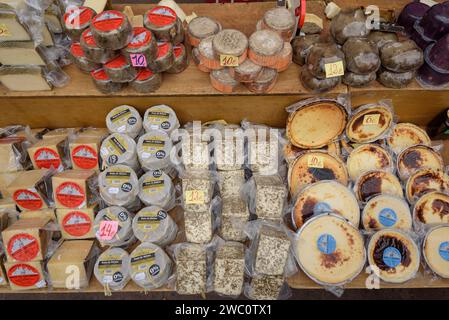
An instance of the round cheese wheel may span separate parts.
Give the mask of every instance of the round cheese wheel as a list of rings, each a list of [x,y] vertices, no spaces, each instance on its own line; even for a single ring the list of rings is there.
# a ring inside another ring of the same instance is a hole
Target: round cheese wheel
[[[269,10],[264,14],[262,28],[267,28],[277,32],[281,36],[284,41],[289,42],[292,38],[296,20],[292,12],[287,9],[282,7],[277,7],[279,8],[274,8]]]
[[[241,32],[237,30],[233,29],[224,29],[215,35],[212,42],[214,53],[217,59],[220,59],[220,55],[230,55],[239,58],[246,55],[247,50],[248,46],[248,40],[246,36]]]
[[[180,123],[174,110],[170,107],[166,105],[156,105],[148,108],[145,113],[143,119],[143,126],[145,131],[158,130],[165,131],[168,135],[172,132],[180,127]]]
[[[231,93],[234,92],[237,87],[239,83],[239,82],[234,79],[231,74],[228,68],[224,68],[226,69],[213,70],[210,74],[210,78],[212,86],[217,90],[221,92],[227,93]]]
[[[193,47],[197,47],[202,39],[212,36],[218,33],[222,28],[220,23],[213,19],[209,17],[199,16],[190,21],[187,28],[187,37],[188,41]]]
[[[112,206],[101,210],[97,214],[94,221],[94,230],[96,238],[102,245],[117,246],[121,246],[129,242],[134,236],[132,230],[132,223],[133,215],[124,208],[119,206]]]
[[[62,19],[64,28],[67,34],[71,39],[73,41],[79,41],[80,37],[84,30],[86,30],[90,25],[91,20],[93,19],[96,14],[94,10],[88,7],[80,6],[72,6],[67,10]]]
[[[149,171],[142,176],[139,180],[140,191],[138,196],[144,204],[148,206],[155,205],[160,207],[166,210],[169,210],[173,208],[175,204],[175,191],[173,183],[170,177],[166,173],[161,170],[155,170],[153,171]]]
[[[135,170],[139,169],[137,154],[136,150],[137,150],[135,141],[129,136],[125,134],[117,133],[113,133],[106,138],[102,143],[100,149],[100,153],[102,160],[106,166],[109,166],[119,164],[123,164],[129,166]]]
[[[95,70],[90,73],[95,86],[101,92],[106,94],[110,94],[116,92],[117,92],[124,88],[126,84],[124,83],[118,83],[112,82],[112,81],[108,76],[103,68],[102,68]]]
[[[131,40],[133,35],[133,30],[130,22],[125,14],[116,10],[106,10],[94,17],[91,22],[90,27],[94,38],[99,47],[114,50],[124,49]]]
[[[131,40],[126,47],[121,50],[122,55],[127,59],[128,63],[132,65],[132,63],[136,64],[140,63],[145,67],[149,62],[154,60],[157,56],[158,51],[156,38],[148,29],[141,27],[133,27],[133,35]],[[141,62],[142,58],[141,56],[145,57],[145,62]]]
[[[98,282],[104,286],[116,291],[123,289],[130,280],[129,259],[129,254],[124,250],[120,248],[110,248],[102,253],[97,260],[95,264],[94,270],[94,274]]]
[[[162,247],[163,247],[169,244],[176,238],[178,230],[177,224],[175,222],[165,210],[157,206],[150,206],[142,209],[137,213],[133,220],[132,228],[135,235],[140,242],[150,242]]]
[[[122,83],[127,83],[133,81],[136,77],[138,72],[137,69],[132,66],[123,55],[120,55],[105,63],[103,67],[106,73],[113,82]]]
[[[138,194],[139,190],[138,177],[133,169],[124,165],[114,165],[107,168],[99,174],[98,179],[99,189],[101,198],[110,206],[121,206],[126,207],[133,203]]]
[[[70,48],[70,56],[72,61],[80,70],[84,72],[89,73],[102,67],[102,65],[98,63],[96,63],[87,59],[82,49],[81,45],[77,42],[73,42]]]
[[[82,34],[80,40],[80,44],[83,51],[87,59],[91,61],[96,63],[103,64],[117,56],[119,56],[117,52],[113,50],[100,47],[94,38],[90,28],[87,28]]]
[[[201,61],[201,56],[199,52],[198,48],[193,48],[192,51],[192,59],[197,67],[200,71],[208,73],[211,72],[211,69],[210,69],[204,65]]]
[[[278,60],[278,56],[281,52],[284,46],[284,42],[282,38],[275,32],[270,30],[262,30],[254,32],[250,37],[249,40],[249,48],[248,55],[251,60],[257,64],[263,66],[271,66],[275,64]]]
[[[269,91],[273,88],[275,84],[277,79],[278,73],[275,69],[269,68],[264,68],[259,76],[252,82],[245,83],[246,87],[252,92],[259,93],[264,93]]]
[[[220,64],[220,60],[216,58],[214,52],[212,43],[214,38],[215,37],[211,36],[201,40],[198,46],[199,58],[200,61],[202,65],[203,65],[210,70],[222,69],[223,68]]]
[[[236,81],[245,83],[248,82],[252,82],[262,73],[263,67],[259,65],[254,63],[251,59],[246,59],[243,63],[238,66],[234,68],[230,68],[229,71]]]
[[[173,74],[178,73],[179,73],[185,70],[188,66],[188,62],[187,52],[185,47],[182,43],[173,47],[174,57],[174,62],[170,69],[169,69],[165,72]]]
[[[170,159],[173,146],[172,142],[169,135],[165,132],[160,130],[156,130],[150,129],[143,135],[139,139],[137,145],[137,153],[139,161],[145,171],[151,170],[166,169],[172,166]]]
[[[116,133],[127,134],[133,138],[137,136],[142,129],[142,119],[138,111],[134,107],[127,105],[123,105],[116,107],[109,112],[106,117],[106,125],[110,133]]]
[[[175,44],[181,43],[183,39],[183,31],[182,24],[175,11],[169,7],[163,6],[157,6],[145,12],[144,19],[144,26],[153,32],[158,40],[171,42]]]
[[[149,67],[153,72],[158,73],[164,72],[170,69],[173,65],[175,61],[175,57],[174,53],[173,46],[170,42],[158,42],[157,47],[158,47],[158,51],[156,59],[155,59],[149,63]]]

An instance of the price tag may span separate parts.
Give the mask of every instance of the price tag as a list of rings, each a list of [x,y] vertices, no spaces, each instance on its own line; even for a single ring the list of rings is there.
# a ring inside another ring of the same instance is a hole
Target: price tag
[[[116,234],[118,230],[118,221],[101,221],[100,226],[98,233],[98,236],[99,240],[105,240],[107,241],[113,239],[113,238]]]
[[[147,63],[145,55],[141,54],[130,54],[131,62],[133,67],[147,67]]]
[[[326,63],[325,66],[326,79],[327,78],[335,77],[339,76],[343,76],[344,74],[344,68],[343,61],[340,60],[340,61],[330,63]]]
[[[365,115],[363,119],[363,125],[375,125],[379,124],[380,116],[380,114],[368,114],[370,115]]]
[[[11,34],[6,24],[0,24],[0,37],[10,37],[11,35]]]
[[[308,167],[315,168],[324,168],[324,162],[323,157],[314,155],[309,155],[308,158]]]
[[[205,192],[200,190],[187,190],[186,193],[186,204],[204,204],[205,202]]]
[[[224,67],[236,67],[239,65],[238,58],[238,57],[231,55],[220,55],[220,65]]]

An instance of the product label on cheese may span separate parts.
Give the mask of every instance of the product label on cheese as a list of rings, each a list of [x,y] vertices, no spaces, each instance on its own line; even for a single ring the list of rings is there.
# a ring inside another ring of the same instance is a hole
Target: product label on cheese
[[[34,259],[38,255],[39,251],[39,243],[36,238],[29,234],[25,233],[20,233],[13,236],[9,241],[7,246],[8,254],[18,261],[30,261]]]
[[[98,155],[96,150],[90,146],[86,145],[81,145],[76,147],[75,147],[72,152],[72,161],[78,168],[85,169],[93,169],[97,168],[98,164]]]
[[[173,24],[176,21],[177,17],[175,11],[168,7],[163,6],[159,6],[150,10],[147,15],[147,18],[150,23],[156,26],[161,27]]]
[[[185,193],[185,200],[186,204],[204,204],[206,201],[205,191],[201,190],[186,190]]]
[[[72,211],[65,216],[62,222],[62,226],[65,232],[72,236],[76,237],[80,237],[86,235],[90,231],[92,226],[92,222],[90,218],[86,213],[79,211]]]
[[[235,67],[239,66],[239,61],[238,57],[231,55],[222,55],[224,54],[220,55],[220,65],[223,67]]]
[[[326,78],[336,77],[339,76],[343,76],[344,74],[344,68],[343,61],[340,60],[340,61],[329,63],[325,63],[325,68]]]
[[[123,127],[123,130],[119,130],[121,125],[133,125],[137,123],[137,118],[134,116],[129,108],[125,106],[123,106],[123,107],[115,109],[113,114],[110,116],[110,120],[115,126],[119,126],[120,127],[116,130],[119,132],[125,132],[127,127]]]
[[[165,182],[163,178],[146,178],[141,185],[143,192],[151,195],[152,194],[160,192],[160,190],[164,188]]]
[[[176,58],[180,57],[183,53],[184,51],[184,47],[182,46],[174,46],[173,51],[174,49],[174,54]]]
[[[87,30],[83,32],[82,37],[83,39],[86,44],[92,47],[97,47],[97,45],[90,30],[91,29],[87,29]]]
[[[133,37],[127,47],[130,48],[141,48],[139,47],[146,46],[151,41],[152,37],[152,35],[150,31],[143,27],[135,27],[133,30]]]
[[[91,25],[98,30],[105,32],[106,32],[119,29],[125,21],[125,17],[124,14],[118,11],[114,10],[109,10],[111,11],[105,11],[96,16],[92,21]]]
[[[146,58],[144,54],[130,54],[130,56],[131,62],[133,67],[147,67],[147,62]]]
[[[154,250],[142,249],[141,250],[137,250],[137,252],[133,252],[133,256],[131,258],[131,268],[133,273],[136,280],[141,281],[145,279],[145,273],[150,277],[156,276],[160,271],[160,266],[155,263],[155,256],[156,254]]]
[[[8,28],[9,27],[5,24],[1,24],[0,22],[0,37],[11,37],[12,35]]]
[[[151,128],[155,129],[159,129],[161,128],[165,130],[166,130],[170,129],[171,125],[169,121],[169,118],[170,114],[162,109],[159,110],[153,107],[152,111],[148,112],[147,119],[148,123],[149,123]]]
[[[167,212],[163,210],[158,210],[160,211],[144,211],[140,212],[138,217],[137,218],[137,226],[140,231],[145,232],[146,232],[154,230],[158,228],[162,220],[165,220],[167,217]]]
[[[123,275],[121,271],[123,261],[123,257],[120,255],[114,255],[110,254],[105,256],[99,261],[98,268],[101,273],[102,273],[103,277],[103,282],[108,283],[112,282],[119,283],[123,280]]]
[[[85,192],[83,190],[79,185],[73,182],[65,182],[57,187],[56,192],[56,197],[59,203],[68,208],[73,208],[80,207],[85,202],[86,198]]]
[[[81,46],[79,43],[72,43],[71,48],[70,50],[72,55],[76,57],[83,57],[85,56]]]
[[[35,190],[21,189],[14,191],[13,198],[17,205],[21,207],[22,208],[29,210],[38,210],[42,208],[43,206],[43,201],[39,195]]]
[[[41,276],[38,270],[32,266],[25,264],[16,264],[8,270],[8,277],[10,281],[15,285],[21,287],[30,287],[35,285],[39,280]]]
[[[116,164],[118,161],[118,156],[124,154],[127,150],[127,146],[125,140],[120,137],[112,136],[114,137],[109,138],[103,146],[101,152],[104,157],[107,157],[107,160],[109,164]]]
[[[152,71],[148,69],[142,69],[139,73],[136,78],[139,81],[143,81],[148,79],[154,75]]]
[[[150,138],[152,139],[147,139],[143,140],[142,145],[142,158],[145,159],[152,157],[156,157],[158,159],[164,159],[167,153],[163,150],[165,146],[165,142],[164,137],[160,136],[154,136]]]
[[[315,155],[309,155],[307,161],[308,159],[307,163],[309,168],[324,168],[324,161],[323,157]]]
[[[89,24],[90,20],[94,17],[94,13],[92,9],[86,7],[80,6],[82,7],[78,7],[70,9],[69,10],[69,11],[64,14],[64,20],[65,24],[68,29],[78,29],[85,25]]]
[[[363,121],[363,125],[378,125],[379,123],[380,118],[380,114],[376,113],[378,114],[368,114],[364,116]]]
[[[58,169],[61,165],[61,160],[59,154],[53,149],[47,148],[46,147],[38,149],[34,155],[34,160],[38,169],[49,169],[53,167],[53,168]]]
[[[158,42],[158,52],[157,57],[159,58],[167,56],[169,52],[170,48],[170,44],[167,42]]]

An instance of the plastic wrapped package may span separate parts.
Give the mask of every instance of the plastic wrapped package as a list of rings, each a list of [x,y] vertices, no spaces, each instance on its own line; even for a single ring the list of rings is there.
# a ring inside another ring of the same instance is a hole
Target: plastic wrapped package
[[[236,170],[218,171],[219,186],[220,194],[222,198],[231,197],[238,197],[240,194],[240,190],[242,186],[245,182],[245,173],[243,169]]]
[[[245,241],[246,237],[244,231],[244,227],[250,218],[250,214],[248,209],[248,205],[243,199],[238,196],[232,197],[223,197],[222,202],[221,221],[219,231],[220,236],[224,239],[228,241],[237,241],[241,242]]]
[[[348,38],[353,37],[365,37],[369,35],[370,31],[367,26],[368,25],[366,17],[362,9],[352,9],[348,10],[341,10],[337,16],[332,19],[330,26],[330,32],[335,40],[338,44],[343,45]]]
[[[436,4],[428,9],[422,17],[418,24],[423,28],[423,33],[425,37],[437,40],[449,33],[449,24],[448,20],[449,14],[449,4],[445,0],[444,2]]]
[[[347,40],[344,44],[342,48],[346,61],[346,68],[351,72],[358,74],[370,74],[377,71],[380,66],[380,60],[377,47],[365,38],[360,38],[352,37]]]
[[[215,56],[213,47],[212,42],[214,38],[214,36],[208,36],[210,37],[203,38],[199,43],[197,48],[199,56],[200,64],[210,70],[216,70],[224,68],[221,66],[219,58]]]
[[[238,170],[242,169],[244,162],[244,140],[243,133],[242,129],[238,126],[234,128],[233,126],[224,126],[221,131],[221,135],[218,139],[214,139],[211,144],[212,146],[214,162],[216,166],[218,171],[227,171]]]
[[[103,64],[109,61],[120,54],[118,52],[113,50],[100,47],[95,40],[92,33],[90,27],[81,34],[80,44],[85,55],[88,60],[96,63]]]
[[[384,100],[373,104],[368,104],[357,108],[350,118],[346,127],[346,136],[352,141],[358,143],[365,143],[377,141],[388,137],[394,124],[394,118],[393,109],[389,100]]]
[[[301,66],[304,65],[307,56],[312,46],[317,43],[321,42],[320,35],[316,34],[310,34],[312,35],[307,35],[295,37],[292,41],[293,57],[292,55],[293,62]]]
[[[25,262],[17,263],[6,261],[4,264],[5,269],[9,282],[10,289],[15,291],[19,290],[23,290],[38,289],[46,288],[48,284],[46,278],[46,274],[44,270],[44,265],[42,261]]]
[[[416,74],[416,70],[400,73],[393,72],[388,70],[384,68],[380,68],[378,74],[378,81],[383,85],[390,88],[399,89],[407,87],[415,78]]]
[[[139,182],[139,192],[138,196],[143,203],[148,206],[155,205],[160,207],[166,210],[171,210],[175,205],[176,196],[175,195],[175,189],[173,183],[171,179],[167,174],[160,170],[150,170],[140,177]]]
[[[89,73],[100,68],[101,68],[101,64],[93,62],[87,59],[84,53],[80,44],[75,42],[73,42],[70,49],[71,58],[73,62],[80,70],[84,72]]]
[[[278,72],[282,72],[288,69],[288,68],[292,62],[293,50],[292,45],[288,42],[284,42],[284,45],[282,50],[278,55],[276,63],[269,67],[276,69]]]
[[[146,133],[139,138],[137,145],[137,153],[140,163],[145,171],[152,170],[163,169],[161,170],[167,169],[168,170],[172,167],[171,158],[171,153],[173,146],[172,142],[169,136],[165,131],[151,129],[146,131]]]
[[[57,137],[40,140],[36,143],[28,148],[28,154],[35,169],[48,169],[53,168],[58,171],[62,171],[67,168],[71,166],[70,162],[69,151],[69,137],[66,135],[61,137]]]
[[[165,131],[169,135],[175,130],[179,128],[180,124],[176,114],[174,110],[170,107],[166,105],[155,105],[148,108],[145,112],[143,119],[143,126],[146,132],[153,130],[158,130]]]
[[[364,268],[366,261],[366,254],[364,240],[357,228],[340,216],[333,214],[324,214],[313,218],[306,222],[297,234],[294,243],[294,250],[296,259],[300,267],[308,277],[319,284],[324,286],[334,292],[357,277]]]
[[[169,257],[162,248],[152,243],[146,242],[136,247],[130,254],[129,264],[130,275],[133,281],[139,286],[147,290],[156,289],[166,285],[173,271],[173,263]]]
[[[407,148],[418,144],[422,145],[431,146],[431,140],[427,134],[425,130],[411,123],[399,123],[395,125],[391,134],[387,141],[389,147],[394,153],[398,154],[402,151]]]
[[[148,66],[153,72],[158,73],[164,72],[170,69],[173,65],[175,61],[175,57],[174,53],[173,46],[170,42],[158,42],[157,44],[158,52],[156,58],[152,61],[149,62]]]
[[[230,71],[229,72],[229,67],[224,69],[212,70],[210,74],[210,80],[213,87],[218,91],[225,93],[231,93],[235,91],[239,84],[239,82],[234,79]]]
[[[376,144],[362,144],[352,150],[348,157],[346,162],[349,175],[352,181],[356,181],[359,176],[368,171],[375,170],[381,170],[386,171],[392,173],[394,172],[395,165],[392,157],[387,150],[380,146]]]
[[[366,202],[373,197],[382,194],[387,194],[403,198],[403,193],[402,186],[397,177],[393,174],[388,172],[377,170],[373,170],[365,173],[360,176],[355,183],[354,191],[358,200],[362,202]]]
[[[422,50],[411,40],[405,40],[403,41],[393,42],[389,42],[384,45],[380,50],[380,55],[383,67],[389,70],[394,72],[401,73],[412,71],[418,69],[422,65],[424,61],[423,54]]]
[[[214,214],[214,208],[211,208],[205,211],[194,211],[184,210],[184,219],[186,240],[191,243],[195,243],[204,244],[209,243],[212,239],[215,228],[216,220]]]
[[[413,207],[413,219],[415,223],[415,229],[422,229],[422,225],[426,225],[449,224],[449,215],[445,214],[449,205],[449,195],[443,192],[439,191],[432,191],[425,194],[419,198],[416,202]]]
[[[354,73],[350,72],[346,72],[342,79],[343,83],[349,86],[354,87],[361,87],[366,86],[376,79],[377,75],[376,72],[371,73],[364,75]]]
[[[126,134],[133,138],[137,137],[142,129],[142,119],[137,109],[131,106],[127,105],[122,105],[112,109],[106,116],[106,125],[110,133],[115,133]]]
[[[269,68],[265,67],[256,79],[252,82],[245,83],[245,86],[252,92],[259,93],[263,93],[271,91],[276,83],[276,81],[278,77],[278,73],[276,69]]]
[[[396,283],[403,283],[415,277],[420,266],[420,251],[412,235],[398,229],[383,229],[372,235],[368,244],[368,260],[369,264],[379,278],[385,282]]]
[[[414,203],[418,199],[427,193],[434,191],[445,192],[449,192],[449,177],[444,171],[427,168],[423,168],[414,172],[407,181],[405,189],[407,199],[410,203]]]
[[[120,248],[110,248],[102,253],[99,257],[94,268],[94,273],[98,282],[104,286],[105,293],[109,295],[111,294],[111,290],[116,291],[122,290],[130,280],[130,258],[128,253],[124,250]]]
[[[238,66],[234,68],[229,69],[231,72],[231,74],[236,81],[245,83],[248,82],[252,82],[256,80],[259,76],[261,73],[263,69],[263,67],[254,63],[251,59],[246,59],[243,63]]]
[[[213,287],[215,292],[221,295],[226,296],[238,297],[242,293],[244,282],[245,258],[245,247],[243,244],[234,242],[226,242],[217,247],[213,273],[214,271]]]
[[[291,293],[289,288],[285,281],[283,276],[258,275],[252,278],[250,283],[245,286],[244,292],[246,297],[253,300],[270,300],[287,299]]]
[[[253,62],[257,64],[265,67],[274,65],[277,60],[279,55],[283,49],[284,43],[283,39],[275,32],[270,30],[261,30],[253,33],[250,37],[248,42],[249,44],[248,56]]]
[[[421,145],[415,145],[403,150],[397,157],[397,169],[399,176],[402,180],[406,180],[412,173],[419,169],[424,168],[431,168],[437,170],[443,170],[444,168],[443,158],[439,153],[429,146]]]
[[[379,51],[381,47],[388,42],[396,42],[398,41],[398,37],[396,33],[377,31],[371,31],[367,39],[371,42],[376,45]]]
[[[396,196],[385,194],[381,194],[370,199],[363,208],[362,217],[363,228],[368,231],[371,231],[388,228],[395,228],[405,230],[412,230],[412,217],[408,203],[403,199]]]
[[[65,31],[71,39],[73,41],[79,41],[82,33],[89,27],[92,20],[96,14],[94,10],[88,7],[81,6],[79,7],[70,7],[65,13],[62,18],[64,25]]]
[[[202,39],[212,36],[218,33],[222,28],[220,23],[212,18],[204,16],[198,16],[191,20],[187,27],[187,39],[189,43],[190,43],[192,47],[197,47]]]
[[[164,6],[157,6],[147,11],[144,15],[144,26],[148,29],[155,35],[158,40],[171,42],[176,45],[182,42],[184,38],[184,32],[182,27],[182,23],[174,10],[168,7]]]
[[[117,206],[112,206],[104,209],[100,210],[95,218],[94,225],[95,236],[102,246],[120,247],[128,243],[134,236],[132,230],[132,223],[133,215],[126,210],[125,208]]]
[[[99,91],[105,94],[109,94],[117,92],[121,90],[125,87],[126,83],[120,83],[112,82],[112,81],[108,76],[103,68],[99,69],[98,69],[91,71],[91,73],[92,79],[95,86]]]
[[[78,170],[74,169],[72,170],[67,170],[55,174],[52,178],[53,197],[54,199],[56,208],[61,208],[80,209],[95,206],[98,202],[98,191],[97,193],[98,186],[97,173],[93,170]]]
[[[169,69],[165,72],[169,73],[174,74],[183,72],[188,66],[189,62],[187,52],[185,47],[183,44],[179,44],[173,47],[174,57],[174,62],[170,69]]]
[[[149,69],[145,68],[138,71],[136,78],[129,85],[136,91],[140,93],[151,93],[157,91],[160,87],[162,83],[162,75],[159,73],[154,73]]]
[[[417,79],[421,86],[428,88],[442,88],[446,87],[449,82],[449,65],[440,58],[440,52],[442,52],[441,43],[447,42],[448,37],[444,37],[435,44],[431,44],[425,49],[424,56],[425,62],[418,71]],[[434,64],[433,61],[438,64],[439,65]]]
[[[428,231],[424,239],[423,244],[423,255],[426,263],[433,273],[443,278],[449,278],[449,226],[444,225],[440,226],[434,227]]]
[[[176,293],[183,295],[204,294],[207,290],[208,265],[207,258],[207,254],[205,246],[187,243],[182,243],[175,246],[174,250],[174,254],[176,261],[177,268],[176,287]]]
[[[13,137],[5,137],[0,139],[0,172],[14,172],[18,171],[25,170],[30,167],[30,164],[27,153],[27,149],[31,143],[21,137]]]
[[[128,207],[135,202],[135,199],[139,192],[138,178],[133,169],[125,165],[112,165],[99,174],[98,181],[101,198],[109,205],[114,206],[119,206]]]
[[[133,231],[137,239],[142,242],[150,242],[162,247],[168,245],[176,238],[178,231],[177,225],[167,212],[160,207],[152,205],[153,206],[146,207],[140,210],[133,219],[132,225]]]
[[[133,57],[138,60],[142,55],[145,59],[145,66],[156,58],[158,49],[157,46],[157,42],[155,36],[148,30],[142,27],[133,27],[133,35],[131,41],[127,45],[127,46],[121,49],[121,52],[128,62],[128,64],[133,65]],[[134,63],[139,62],[135,61]]]
[[[107,62],[102,66],[108,76],[113,82],[118,83],[127,83],[132,81],[137,77],[138,70],[131,65],[127,61],[123,55],[120,55]]]
[[[263,17],[261,25],[262,25],[262,29],[270,29],[278,33],[284,41],[289,42],[293,36],[295,30],[295,26],[296,20],[293,14],[290,10],[280,7],[267,10]]]
[[[326,72],[325,65],[329,63],[333,63],[341,61],[345,69],[345,57],[344,53],[340,50],[336,44],[330,43],[317,43],[311,47],[309,52],[305,60],[305,67],[313,77],[320,79],[326,79]]]
[[[291,219],[296,230],[300,229],[308,220],[315,216],[322,214],[331,212],[342,216],[349,221],[355,226],[358,226],[360,221],[360,210],[357,200],[351,190],[336,181],[319,181],[308,186],[298,194],[294,203],[291,214]]]
[[[192,212],[207,212],[209,211],[214,191],[214,186],[215,182],[213,177],[210,172],[204,171],[200,171],[196,172],[190,171],[190,172],[181,177],[182,181],[182,202],[185,210]]]
[[[195,140],[195,136],[187,139],[183,138],[180,143],[182,164],[183,164],[186,170],[209,170],[210,162],[211,162],[210,158],[208,142],[202,141],[200,136],[198,141]]]
[[[397,24],[404,27],[407,34],[410,35],[413,29],[414,24],[421,19],[429,8],[427,4],[420,2],[410,2],[404,6],[402,10],[397,19]]]
[[[223,29],[214,36],[212,42],[212,46],[216,59],[220,59],[220,55],[229,55],[233,56],[237,58],[239,63],[242,63],[245,59],[247,55],[248,41],[247,37],[241,32],[237,30],[233,29]]]
[[[92,19],[90,27],[95,42],[102,48],[114,50],[118,50],[126,47],[131,40],[133,35],[133,32],[131,24],[125,14],[116,10],[107,10],[97,15]]]

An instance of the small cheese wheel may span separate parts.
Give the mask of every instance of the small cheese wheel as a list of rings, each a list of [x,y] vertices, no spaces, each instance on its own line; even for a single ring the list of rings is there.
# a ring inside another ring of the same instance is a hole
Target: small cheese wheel
[[[151,70],[147,68],[142,68],[139,72],[134,80],[130,84],[132,88],[136,91],[140,93],[149,93],[157,91],[160,87],[162,83],[162,75],[159,73],[155,73],[151,71]]]
[[[252,92],[259,93],[264,93],[269,91],[273,88],[275,84],[277,79],[278,73],[275,69],[269,68],[264,68],[261,73],[253,82],[245,83],[246,87]]]
[[[213,42],[214,36],[210,36],[201,40],[198,46],[199,58],[199,59],[204,66],[210,70],[215,70],[224,68],[220,65],[220,63],[219,59],[217,59],[214,53],[213,46]]]
[[[275,68],[278,72],[282,72],[286,70],[292,62],[293,51],[292,46],[289,42],[285,42],[282,50],[278,55],[276,63],[269,67]]]
[[[112,82],[112,81],[108,76],[103,68],[92,71],[91,74],[92,78],[95,85],[98,90],[103,93],[108,94],[120,91],[122,89],[125,87],[125,83],[118,83]]]
[[[103,245],[116,246],[120,246],[128,242],[133,236],[132,227],[132,223],[133,215],[124,208],[119,206],[113,206],[100,210],[96,215],[93,228],[97,239]],[[100,231],[103,221],[117,222],[118,226],[116,233],[109,237],[103,237]]]
[[[143,135],[139,139],[137,145],[137,153],[139,161],[145,171],[152,170],[164,169],[169,168],[172,164],[170,160],[171,152],[173,145],[169,135],[165,132],[160,130],[156,130],[150,129]]]
[[[175,222],[166,211],[159,207],[151,205],[153,206],[146,207],[140,210],[133,219],[132,227],[136,238],[142,242],[150,242],[162,247],[171,243],[176,237],[178,230],[178,228]]]
[[[135,170],[136,172],[139,168],[136,150],[136,144],[134,140],[129,136],[125,134],[113,133],[106,138],[102,143],[100,149],[100,153],[103,161],[106,166],[109,166],[119,164],[123,164],[129,166]]]
[[[182,24],[174,10],[168,7],[164,6],[157,6],[145,12],[144,19],[144,26],[153,32],[158,40],[163,41],[173,42],[175,44],[182,42],[183,37],[183,33]]]
[[[170,135],[172,132],[180,127],[180,123],[174,110],[170,107],[166,105],[156,105],[147,109],[144,115],[143,120],[143,126],[145,131],[156,130],[160,130],[165,132]]]
[[[73,7],[69,8],[63,16],[63,22],[64,28],[66,32],[72,41],[79,41],[81,35],[89,26],[91,21],[96,14],[94,10],[88,7],[80,6],[78,7]]]
[[[277,62],[278,56],[282,50],[284,45],[284,42],[280,36],[276,32],[269,30],[262,30],[254,32],[250,37],[249,40],[249,45],[248,56],[253,62],[262,66],[272,66]]]
[[[82,71],[88,73],[94,70],[101,68],[101,64],[96,63],[91,61],[87,59],[82,49],[81,45],[77,42],[73,42],[70,48],[70,55],[71,59],[76,66]]]
[[[263,28],[267,28],[272,30],[276,32],[281,36],[284,41],[289,42],[292,38],[296,20],[292,12],[287,9],[283,7],[278,7],[269,10],[264,14],[263,21]]]
[[[133,34],[132,31],[132,27],[130,22],[125,14],[116,10],[107,10],[109,11],[104,11],[93,18],[91,22],[91,27],[92,34],[96,42],[100,47],[115,50],[123,49],[131,40]]]
[[[208,73],[211,72],[211,69],[207,68],[201,61],[201,57],[198,48],[193,48],[192,51],[192,59],[197,67],[200,71]]]
[[[246,59],[243,63],[238,66],[234,68],[230,68],[229,71],[236,81],[241,82],[251,82],[255,80],[261,73],[263,69],[263,67],[259,65],[254,63],[251,59]]]
[[[84,31],[81,36],[80,43],[82,49],[87,59],[96,63],[103,64],[119,55],[116,51],[99,47],[93,36],[90,28]]]
[[[190,21],[187,28],[187,38],[189,43],[194,47],[198,47],[201,40],[214,35],[218,33],[222,28],[221,24],[215,20],[209,17],[199,16]]]
[[[148,206],[155,205],[160,207],[166,210],[170,210],[174,207],[176,200],[175,190],[173,183],[171,179],[166,173],[161,170],[147,171],[139,180],[140,191],[138,196],[143,203]]]
[[[174,57],[174,62],[171,68],[167,70],[167,73],[172,73],[170,74],[179,73],[185,70],[188,66],[188,61],[187,52],[185,47],[182,43],[173,47]]]
[[[137,136],[142,129],[142,119],[137,109],[131,106],[127,105],[122,105],[112,109],[106,116],[106,125],[110,133],[115,133],[126,134],[133,138]]]
[[[110,206],[121,206],[126,207],[133,203],[139,192],[138,177],[133,169],[124,165],[114,165],[107,168],[99,174],[98,179],[99,189],[101,198]]]
[[[158,53],[156,59],[149,63],[149,67],[153,72],[158,73],[164,72],[168,70],[173,66],[175,59],[172,43],[168,42],[158,42],[157,46],[158,48]]]
[[[212,41],[213,49],[216,58],[219,59],[221,55],[231,55],[239,58],[243,56],[247,57],[246,56],[248,45],[248,40],[246,36],[241,32],[237,30],[233,29],[224,29],[215,35]]]
[[[151,31],[146,29],[142,27],[134,27],[133,30],[133,36],[131,40],[126,47],[121,50],[122,55],[126,58],[129,64],[132,64],[132,57],[135,57],[136,54],[144,56],[147,63],[155,59],[158,51],[156,38],[154,36]]]
[[[210,74],[211,83],[214,88],[219,91],[225,93],[230,93],[234,92],[237,87],[239,83],[239,82],[234,79],[231,74],[229,70],[229,68],[224,68],[226,69],[213,70]]]
[[[132,66],[123,55],[119,55],[118,57],[114,58],[106,63],[103,66],[106,73],[113,82],[121,83],[125,83],[133,81],[137,75],[138,72],[137,69]]]
[[[104,286],[112,290],[117,291],[123,289],[130,280],[130,262],[129,264],[130,258],[128,252],[120,248],[113,247],[108,249],[101,254],[97,260],[95,264],[94,270],[94,274],[98,282]]]

